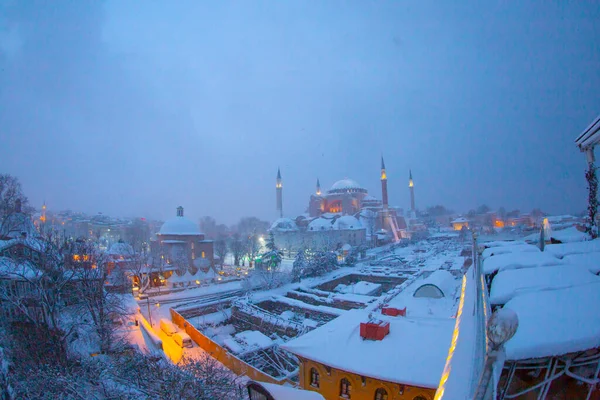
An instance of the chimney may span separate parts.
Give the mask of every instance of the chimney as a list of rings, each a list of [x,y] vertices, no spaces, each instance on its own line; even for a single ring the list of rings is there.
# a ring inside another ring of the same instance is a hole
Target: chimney
[[[17,213],[21,213],[22,211],[22,204],[21,199],[17,199],[15,202],[15,212]]]

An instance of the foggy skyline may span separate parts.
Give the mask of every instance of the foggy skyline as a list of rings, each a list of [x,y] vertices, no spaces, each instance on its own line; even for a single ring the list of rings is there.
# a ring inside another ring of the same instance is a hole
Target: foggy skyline
[[[32,205],[39,208],[44,200],[50,209],[167,219],[180,204],[192,220],[207,214],[228,225],[246,215],[275,220],[275,177],[279,166],[283,177],[283,209],[288,217],[304,212],[318,177],[325,192],[338,179],[351,177],[380,199],[379,168],[382,153],[386,161],[390,205],[409,208],[408,171],[412,168],[417,208],[442,204],[460,213],[482,204],[527,212],[536,207],[551,213],[575,213],[586,209],[585,159],[573,141],[600,112],[600,9],[592,2],[561,3],[537,2],[484,4],[473,1],[451,3],[349,2],[200,2],[88,1],[5,1],[0,3],[0,172],[18,176]]]

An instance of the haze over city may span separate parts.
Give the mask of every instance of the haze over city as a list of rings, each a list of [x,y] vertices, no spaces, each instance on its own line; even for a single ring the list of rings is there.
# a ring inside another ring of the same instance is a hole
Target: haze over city
[[[32,205],[38,207],[45,201],[52,210],[65,209],[122,216],[171,217],[179,204],[193,220],[206,214],[228,224],[251,214],[267,220],[275,219],[275,175],[280,166],[283,178],[284,213],[293,216],[302,213],[319,177],[324,190],[339,179],[350,177],[375,194],[379,191],[379,162],[382,154],[387,164],[390,204],[408,208],[408,170],[413,172],[418,208],[440,204],[462,213],[481,204],[527,211],[537,207],[551,213],[577,213],[586,209],[585,161],[573,141],[600,110],[599,8],[592,2],[455,3],[423,2],[207,2],[182,1],[167,3],[104,1],[49,2],[45,1],[4,1],[0,6],[0,171],[19,177]]]

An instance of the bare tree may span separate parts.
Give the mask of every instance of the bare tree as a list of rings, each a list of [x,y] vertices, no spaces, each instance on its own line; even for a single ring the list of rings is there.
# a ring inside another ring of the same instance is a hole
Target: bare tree
[[[152,267],[151,258],[150,254],[145,248],[142,251],[134,253],[128,263],[127,272],[132,280],[132,284],[136,285],[142,293],[149,284]]]
[[[0,220],[4,219],[4,217],[10,214],[14,211],[15,204],[19,199],[22,209],[22,211],[27,214],[31,214],[33,210],[29,205],[28,199],[23,192],[20,182],[18,178],[8,174],[0,174]]]
[[[225,258],[228,253],[228,249],[226,240],[224,235],[219,235],[218,239],[216,240],[214,244],[214,248],[215,254],[219,257],[221,266],[222,267],[224,263]]]
[[[39,243],[43,250],[35,264],[25,256],[4,260],[4,269],[0,277],[0,299],[4,308],[9,308],[15,314],[32,326],[34,331],[52,342],[59,349],[57,357],[66,358],[67,349],[66,340],[73,330],[74,326],[66,327],[60,324],[61,313],[66,306],[74,278],[75,272],[66,268],[63,258],[56,247],[51,241],[45,240]]]
[[[245,241],[245,253],[249,259],[249,267],[252,267],[255,259],[258,255],[260,250],[260,245],[258,236],[255,234],[249,236]]]
[[[125,309],[120,298],[117,294],[108,292],[104,287],[109,275],[107,255],[99,250],[94,244],[87,242],[77,248],[79,256],[87,261],[76,266],[73,278],[73,290],[77,300],[74,308],[82,321],[91,327],[97,338],[101,353],[108,353],[115,342],[116,324],[121,322],[125,314]]]
[[[131,245],[136,252],[141,252],[146,250],[147,244],[150,238],[150,229],[146,221],[140,218],[135,218],[129,227],[128,226],[125,232],[125,238],[127,242]]]
[[[230,240],[229,245],[229,250],[232,254],[234,258],[234,265],[239,267],[241,258],[244,254],[245,248],[244,244],[241,239],[240,234],[235,233]]]

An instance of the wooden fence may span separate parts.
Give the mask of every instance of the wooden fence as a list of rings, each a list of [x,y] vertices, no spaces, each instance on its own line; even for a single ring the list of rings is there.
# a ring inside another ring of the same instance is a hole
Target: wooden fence
[[[224,348],[197,330],[194,326],[177,312],[171,308],[170,311],[172,321],[187,333],[196,344],[237,375],[250,377],[250,379],[269,383],[280,384],[287,382],[295,384],[285,378],[277,379],[241,360],[234,355],[230,353]]]

